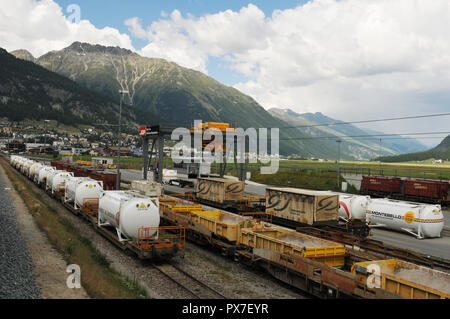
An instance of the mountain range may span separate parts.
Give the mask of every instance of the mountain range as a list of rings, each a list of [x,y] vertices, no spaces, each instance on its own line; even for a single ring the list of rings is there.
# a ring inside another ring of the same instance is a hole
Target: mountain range
[[[0,117],[6,117],[13,121],[20,121],[26,118],[38,120],[51,119],[68,125],[100,123],[105,124],[117,123],[118,115],[119,104],[109,97],[88,89],[63,76],[54,73],[30,61],[18,59],[0,47]],[[124,122],[129,126],[137,126],[136,115],[129,106],[124,105]]]
[[[380,140],[374,137],[367,137],[367,135],[378,135],[383,133],[372,130],[363,130],[351,124],[344,124],[345,122],[331,118],[319,112],[315,113],[306,113],[300,114],[288,109],[273,108],[268,110],[272,115],[290,124],[292,128],[291,131],[299,130],[319,139],[323,144],[336,149],[336,139],[342,140],[341,147],[342,154],[351,154],[355,159],[362,160],[379,156],[379,154],[388,155],[393,155],[424,150],[427,148],[415,140],[407,139],[383,140],[380,144]]]
[[[422,161],[432,159],[450,160],[450,134],[437,146],[427,151],[422,152],[418,152],[393,156],[384,157],[380,157],[376,160],[380,160],[384,162],[395,162],[418,161]]]
[[[204,121],[227,122],[245,128],[275,127],[284,128],[288,126],[316,124],[325,120],[337,122],[333,119],[312,114],[301,115],[291,111],[286,112],[274,109],[267,111],[252,98],[231,87],[224,85],[200,72],[181,67],[175,63],[160,59],[143,57],[126,49],[75,42],[67,48],[57,51],[51,51],[38,58],[33,57],[29,52],[22,50],[10,52],[29,67],[34,63],[50,71],[47,75],[54,74],[56,80],[51,83],[57,82],[63,77],[77,90],[84,88],[91,98],[95,97],[99,104],[80,102],[86,101],[86,97],[80,97],[79,103],[85,108],[84,117],[77,116],[71,119],[73,124],[101,121],[100,104],[110,102],[110,108],[105,107],[105,121],[112,122],[117,118],[117,105],[120,98],[118,90],[125,90],[129,92],[124,98],[125,112],[132,128],[139,124],[152,125],[159,124],[189,127],[194,120],[200,119]],[[305,157],[337,158],[337,148],[334,140],[312,139],[324,133],[338,136],[354,134],[356,128],[349,125],[340,125],[347,128],[345,132],[335,127],[312,127],[280,130],[280,154],[295,154]],[[342,159],[368,159],[383,155],[393,155],[401,153],[408,148],[413,151],[423,150],[420,144],[403,141],[397,145],[383,143],[381,148],[374,143],[355,139],[352,143],[343,143]],[[51,111],[54,96],[44,110]],[[93,117],[86,120],[90,111]],[[65,106],[64,101],[60,99],[60,104]],[[34,84],[26,83],[32,88]]]

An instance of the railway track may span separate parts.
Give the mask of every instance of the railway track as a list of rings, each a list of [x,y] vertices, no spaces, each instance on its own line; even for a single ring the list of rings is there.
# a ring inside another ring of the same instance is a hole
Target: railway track
[[[171,263],[161,265],[157,265],[153,264],[152,266],[174,283],[180,288],[196,299],[227,299],[227,297],[208,285],[197,278],[194,277],[180,268],[176,266]]]

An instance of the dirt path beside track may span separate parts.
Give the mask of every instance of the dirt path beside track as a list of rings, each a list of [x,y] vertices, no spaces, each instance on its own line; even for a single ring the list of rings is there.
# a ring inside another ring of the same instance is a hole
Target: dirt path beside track
[[[2,166],[0,166],[0,173],[5,182],[6,187],[5,191],[8,191],[16,212],[17,220],[19,224],[21,233],[28,251],[31,256],[34,267],[33,272],[36,277],[36,283],[41,289],[41,296],[45,299],[86,299],[90,297],[82,287],[78,289],[71,289],[67,287],[66,281],[69,275],[66,271],[67,264],[62,257],[53,247],[44,233],[38,227],[33,217],[29,212],[25,204],[6,174]]]

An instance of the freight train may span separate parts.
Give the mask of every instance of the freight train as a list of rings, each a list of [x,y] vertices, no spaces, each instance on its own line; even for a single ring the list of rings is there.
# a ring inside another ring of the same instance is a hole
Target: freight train
[[[339,219],[339,196],[330,192],[317,191],[294,188],[267,188],[265,196],[246,195],[244,190],[245,186],[244,182],[220,178],[199,178],[195,187],[195,192],[191,198],[200,203],[242,214],[263,214],[275,224],[291,228],[302,227],[314,227],[346,232],[363,237],[368,237],[370,229],[363,218],[350,218],[345,220]]]
[[[337,241],[329,240],[299,232],[286,228],[265,223],[257,223],[253,218],[241,216],[220,210],[204,211],[202,205],[177,198],[165,196],[160,198],[161,217],[164,222],[173,225],[186,225],[188,239],[201,243],[206,243],[221,250],[223,255],[230,255],[237,261],[251,265],[258,265],[270,273],[276,278],[316,296],[328,298],[345,298],[349,297],[366,298],[450,298],[450,291],[447,285],[438,284],[439,289],[429,288],[426,283],[433,277],[450,283],[450,274],[395,259],[386,259],[389,253],[384,255],[385,260],[367,250],[363,252],[358,248],[358,241],[354,239],[348,247]],[[372,260],[375,264],[392,266],[381,271],[380,275],[383,279],[378,290],[367,286],[367,272],[365,268]],[[419,270],[421,277],[414,277]],[[401,271],[402,275],[395,275],[396,271]],[[368,257],[368,262],[364,261]]]
[[[344,232],[363,237],[369,236],[371,227],[382,227],[411,234],[419,239],[426,238],[440,237],[444,224],[444,218],[440,205],[433,205],[382,199],[372,199],[368,196],[364,196],[326,191],[317,191],[294,188],[266,188],[266,197],[250,196],[245,195],[243,182],[221,178],[199,178],[192,199],[198,202],[218,208],[239,212],[264,212],[273,223],[291,228],[306,227],[312,227]]]
[[[141,259],[162,258],[166,259],[174,256],[184,247],[185,235],[184,227],[160,227],[159,202],[157,197],[148,197],[132,191],[103,190],[104,182],[84,176],[74,176],[74,173],[56,169],[50,166],[42,165],[18,156],[11,156],[10,164],[43,189],[52,197],[59,201],[73,213],[82,217],[89,222],[101,234],[122,249],[132,251]]]
[[[386,197],[394,199],[446,205],[450,204],[450,189],[448,181],[439,181],[415,179],[402,179],[397,177],[363,176],[362,180],[360,193],[377,197]]]
[[[155,240],[160,241],[160,249],[166,249],[177,241],[164,241],[154,227],[139,228],[135,223],[138,209],[145,210],[146,225],[159,225],[159,220],[169,229],[185,229],[187,238],[200,242],[207,243],[218,248],[224,253],[245,264],[257,265],[265,269],[276,278],[316,296],[327,298],[430,298],[450,298],[450,292],[447,285],[427,285],[428,280],[439,277],[442,282],[450,282],[450,275],[431,268],[421,268],[396,260],[383,260],[381,256],[366,249],[363,253],[358,247],[358,241],[353,241],[352,245],[346,246],[340,242],[300,233],[289,229],[257,221],[248,216],[242,216],[219,210],[203,210],[203,206],[177,198],[164,196],[157,198],[140,196],[133,192],[115,191],[98,191],[94,185],[101,186],[101,182],[88,179],[71,178],[66,182],[64,201],[62,194],[53,194],[54,198],[62,200],[71,211],[78,213],[99,229],[101,234],[107,237],[120,247],[132,243],[134,248],[142,252],[148,252]],[[379,289],[374,289],[367,284],[365,266],[367,261],[382,265],[381,276],[383,280]],[[11,157],[11,164],[19,170],[23,165],[23,158]],[[118,238],[127,239],[142,238],[143,235],[148,241],[130,241],[120,242]],[[131,214],[131,218],[121,227],[120,223],[127,214]],[[407,278],[396,275],[395,271],[397,266]],[[421,269],[425,270],[420,277],[412,276]],[[384,258],[391,256],[385,250]],[[159,206],[159,214],[156,213],[155,206]],[[76,190],[69,195],[69,188]],[[326,203],[320,207],[332,207]],[[80,205],[81,209],[75,209],[74,205]],[[40,170],[46,170],[44,165]],[[401,290],[396,289],[400,284]],[[427,261],[423,258],[418,261]],[[144,235],[140,230],[145,230]]]

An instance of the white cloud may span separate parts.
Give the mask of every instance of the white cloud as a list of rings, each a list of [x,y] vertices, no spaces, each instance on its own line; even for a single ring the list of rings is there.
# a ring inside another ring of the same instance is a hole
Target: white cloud
[[[223,59],[230,68],[230,72],[238,72],[247,77],[248,81],[235,84],[236,88],[252,96],[265,107],[289,107],[298,112],[321,112],[340,119],[363,119],[449,111],[450,99],[450,44],[448,32],[450,28],[450,2],[446,0],[315,0],[291,9],[274,11],[269,17],[256,6],[251,4],[236,11],[228,10],[199,17],[184,15],[177,9],[170,13],[161,12],[161,19],[145,27],[137,17],[125,22],[133,36],[149,41],[139,52],[144,56],[164,58],[184,66],[207,73],[210,56]],[[129,36],[109,27],[99,29],[85,19],[78,24],[72,23],[64,16],[64,9],[51,0],[0,0],[0,46],[8,50],[24,48],[36,56],[65,47],[76,41],[118,46],[134,50]],[[445,127],[448,122],[447,118],[438,121],[433,119],[417,122],[402,122],[385,130],[407,131],[419,127],[424,131]]]
[[[87,42],[93,44],[98,44],[116,46],[134,50],[129,35],[120,33],[117,29],[106,27],[102,29],[97,28],[87,20],[83,20],[83,9],[81,6],[81,19],[80,23],[73,23],[66,18],[63,13],[63,9],[58,4],[51,0],[16,0],[12,1],[6,0],[0,0],[0,46],[9,51],[20,49],[26,49],[37,57],[51,50],[59,50],[67,46],[76,41]]]
[[[143,29],[138,18],[131,18],[125,22],[132,34],[137,37],[149,40],[149,44],[140,51],[143,56],[165,58],[186,67],[192,68],[207,73],[208,56],[221,56],[229,52],[235,54],[246,52],[252,48],[264,48],[268,44],[259,39],[259,35],[264,31],[264,24],[265,15],[260,9],[253,5],[249,5],[236,12],[228,10],[214,14],[209,14],[199,18],[188,16],[184,18],[178,9],[169,14],[169,18],[153,22],[147,29],[144,36]]]
[[[174,11],[168,18],[151,23],[143,37],[141,24],[130,24],[130,32],[149,40],[149,44],[140,52],[145,55],[164,57],[185,66],[206,72],[209,56],[220,57],[231,63],[230,68],[248,77],[248,82],[236,83],[235,87],[252,96],[265,107],[289,107],[300,112],[322,112],[343,119],[375,118],[449,110],[447,104],[433,105],[423,99],[423,95],[447,93],[450,82],[450,2],[446,0],[315,0],[291,9],[274,11],[268,18],[259,8],[251,4],[237,12],[229,10],[196,18],[191,16],[183,17],[179,11]],[[399,130],[411,124],[398,125]]]

